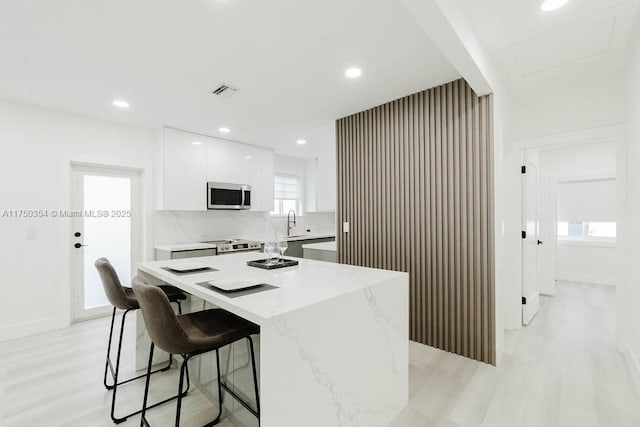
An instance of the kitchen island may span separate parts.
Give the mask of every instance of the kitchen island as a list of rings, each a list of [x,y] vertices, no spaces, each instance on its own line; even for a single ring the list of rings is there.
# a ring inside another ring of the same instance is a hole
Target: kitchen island
[[[259,372],[262,427],[337,426],[387,426],[408,402],[408,275],[404,273],[299,259],[299,265],[278,270],[264,270],[247,266],[247,261],[262,258],[265,254],[253,252],[200,258],[196,261],[217,270],[188,274],[176,274],[164,269],[187,261],[181,260],[145,262],[138,264],[138,271],[153,283],[168,283],[260,326],[259,347]],[[270,286],[238,296],[223,293],[202,283],[235,277],[251,278]],[[138,360],[144,361],[149,348],[139,339]]]

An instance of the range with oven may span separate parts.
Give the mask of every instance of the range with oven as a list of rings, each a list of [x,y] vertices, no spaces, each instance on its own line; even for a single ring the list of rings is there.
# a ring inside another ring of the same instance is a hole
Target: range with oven
[[[239,239],[226,239],[224,240],[216,240],[194,243],[166,245],[159,245],[155,247],[156,256],[156,260],[163,260],[209,256],[248,251],[262,251],[262,242]]]
[[[259,251],[262,249],[262,245],[260,242],[252,241],[241,239],[229,239],[227,240],[219,240],[200,242],[207,244],[212,244],[216,245],[217,255],[239,252],[255,251]]]

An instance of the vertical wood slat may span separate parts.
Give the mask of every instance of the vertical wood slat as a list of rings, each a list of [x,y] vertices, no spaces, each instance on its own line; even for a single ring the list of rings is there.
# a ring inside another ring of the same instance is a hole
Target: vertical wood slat
[[[495,311],[493,155],[493,101],[491,96],[479,98],[463,79],[409,96],[339,120],[336,128],[337,182],[338,260],[343,263],[406,271],[410,274],[410,339],[489,363],[495,363]],[[344,220],[350,223],[351,233],[341,233]]]

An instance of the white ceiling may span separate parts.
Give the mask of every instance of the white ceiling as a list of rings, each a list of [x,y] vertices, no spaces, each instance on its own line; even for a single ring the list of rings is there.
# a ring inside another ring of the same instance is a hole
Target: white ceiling
[[[571,0],[563,8],[550,12],[541,12],[540,7],[542,0],[461,0],[476,34],[491,55],[497,58],[516,96],[557,90],[571,86],[588,86],[594,82],[621,77],[624,69],[626,49],[630,39],[638,4],[637,0]]]
[[[215,136],[219,126],[229,126],[233,131],[227,138],[253,144],[273,147],[292,156],[309,157],[314,156],[314,135],[326,135],[321,129],[330,121],[414,92],[458,78],[458,74],[417,25],[399,1],[391,0],[135,0],[3,0],[0,6],[0,97],[90,116],[150,127],[165,125]],[[238,87],[240,91],[228,99],[217,99],[209,93],[222,82]],[[363,76],[356,80],[347,79],[342,72],[353,65],[363,68]],[[129,110],[119,110],[110,105],[114,98],[125,98],[132,104]],[[294,143],[297,138],[307,138],[308,144],[302,148]]]

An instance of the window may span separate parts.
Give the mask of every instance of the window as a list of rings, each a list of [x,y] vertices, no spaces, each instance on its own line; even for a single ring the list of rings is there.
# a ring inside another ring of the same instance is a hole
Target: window
[[[577,238],[582,239],[615,239],[616,235],[616,222],[558,222],[558,237],[565,239]]]
[[[616,236],[616,207],[617,201],[616,196],[617,188],[615,179],[611,178],[579,180],[558,183],[557,189],[558,235],[558,240],[565,240],[603,242],[615,242]]]
[[[285,175],[274,175],[274,210],[270,213],[273,215],[286,215],[290,210],[294,210],[299,216],[302,212],[301,191],[301,178],[297,176]]]

